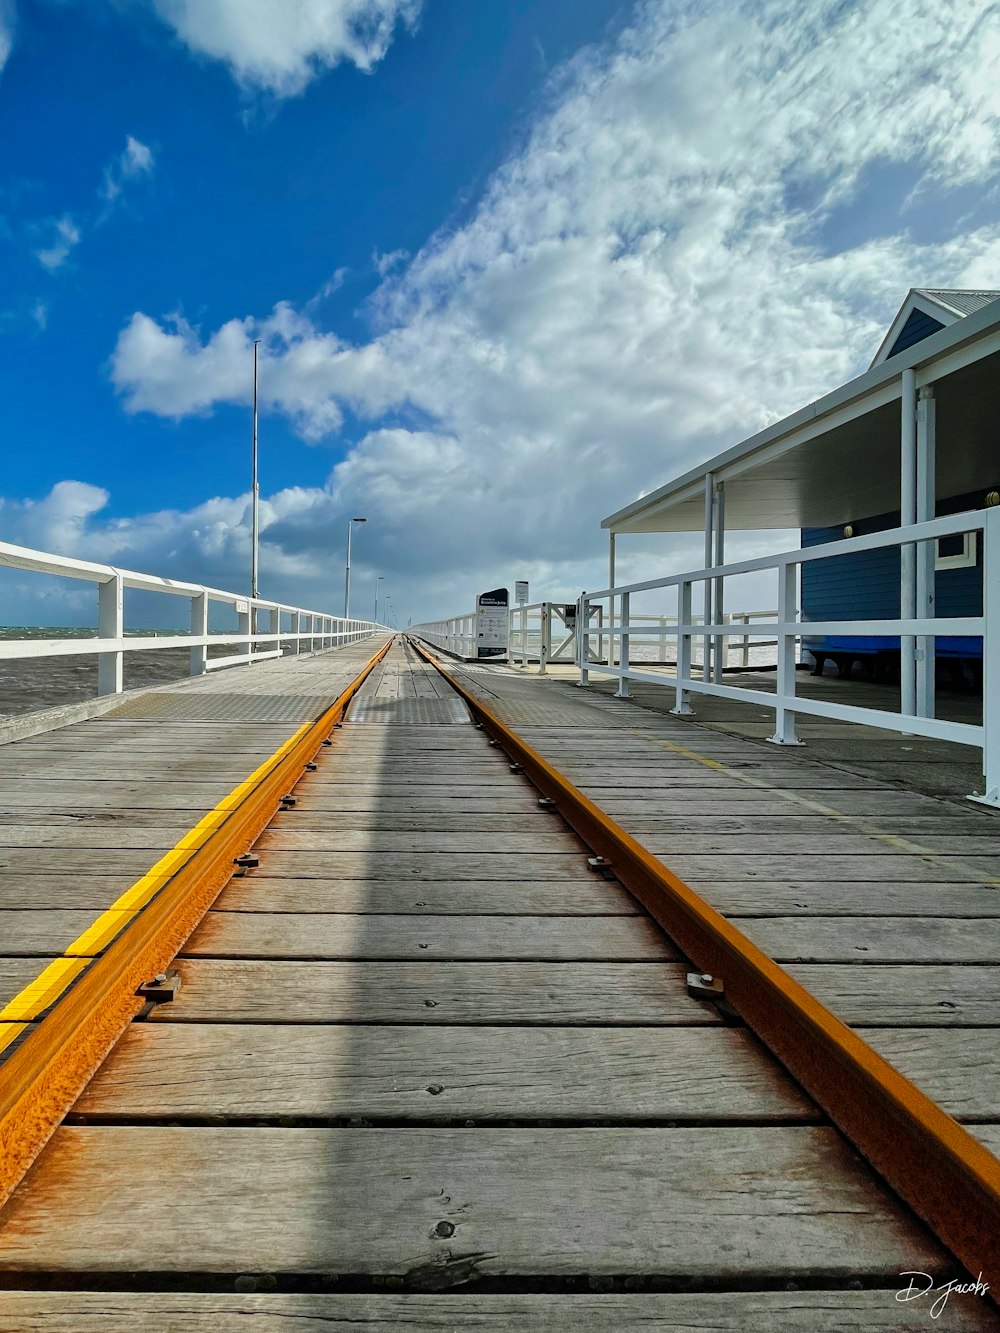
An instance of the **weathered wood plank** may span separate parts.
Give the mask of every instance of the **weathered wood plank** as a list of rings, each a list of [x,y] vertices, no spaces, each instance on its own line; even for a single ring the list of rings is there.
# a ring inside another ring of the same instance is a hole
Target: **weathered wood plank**
[[[778,962],[799,961],[883,963],[1000,963],[1000,909],[993,920],[932,917],[827,917],[811,916],[741,919],[739,928],[762,949]]]
[[[466,878],[474,880],[502,880],[523,878],[529,875],[536,880],[557,880],[578,879],[586,866],[586,853],[582,850],[578,853],[556,853],[536,857],[533,852],[484,854],[470,852],[436,853],[432,852],[387,854],[356,852],[269,852],[266,848],[262,850],[262,865],[268,875],[298,878],[327,878],[334,874],[342,875],[345,879],[400,879],[429,880]],[[19,854],[0,852],[0,863]]]
[[[712,1008],[688,997],[685,988],[685,966],[672,963],[371,962],[360,968],[354,963],[194,960],[179,962],[183,986],[176,1000],[153,1011],[150,1022],[219,1021],[246,1023],[340,1023],[497,1024],[714,1025],[720,1021]]]
[[[890,1029],[866,1028],[861,1034],[866,1042],[943,1107],[950,1114],[961,1120],[1000,1120],[1000,1028],[953,1029]]]
[[[737,835],[718,835],[713,832],[666,835],[652,833],[643,835],[642,842],[656,855],[684,855],[692,853],[704,856],[716,854],[752,858],[763,856],[797,858],[804,855],[861,856],[899,856],[902,850],[899,836],[887,834],[881,837],[839,827],[832,820],[824,836],[801,834],[792,826],[779,836]],[[949,836],[936,833],[921,833],[908,836],[906,842],[913,845],[903,852],[912,856],[931,857],[996,858],[996,872],[1000,875],[1000,837],[993,835],[970,835]]]
[[[181,1329],[186,1333],[279,1333],[303,1328],[348,1328],[378,1333],[404,1328],[410,1333],[465,1333],[508,1333],[515,1328],[526,1333],[659,1333],[710,1329],[714,1333],[864,1333],[924,1333],[928,1321],[926,1300],[909,1316],[888,1289],[687,1294],[503,1294],[453,1292],[446,1295],[394,1294],[271,1294],[47,1292],[31,1291],[5,1292],[0,1318],[0,1333],[133,1333],[138,1328]],[[986,1303],[971,1296],[951,1296],[941,1327],[951,1333],[997,1333],[1000,1320]]]
[[[345,853],[393,856],[399,853],[450,853],[511,854],[521,852],[540,858],[555,854],[587,856],[585,845],[560,822],[550,818],[531,832],[499,831],[467,831],[459,832],[346,829],[336,831],[298,830],[286,823],[279,829],[269,828],[260,836],[258,848],[273,855],[319,853],[323,855]]]
[[[101,1126],[60,1129],[0,1217],[0,1267],[10,1270],[228,1272],[413,1274],[448,1257],[466,1256],[479,1275],[633,1273],[726,1279],[866,1276],[895,1277],[902,1269],[936,1269],[947,1257],[829,1128],[814,1127],[647,1129],[306,1129]],[[261,1199],[266,1200],[266,1226],[261,1226]]]
[[[985,965],[871,965],[788,963],[787,970],[848,1024],[881,1027],[1000,1027],[1000,967]]]
[[[209,913],[181,952],[184,957],[250,958],[424,960],[438,959],[631,961],[678,960],[683,956],[648,917],[498,917],[447,915],[358,915],[226,911]],[[0,939],[8,917],[42,918],[34,934],[39,953],[54,935],[46,924],[53,914],[42,912],[0,913]]]
[[[851,881],[842,883],[762,882],[751,880],[745,883],[689,878],[688,883],[718,910],[732,918],[806,915],[835,916],[881,916],[994,917],[1000,914],[1000,889],[996,886],[972,883]]]
[[[76,1104],[74,1113],[142,1119],[172,1117],[379,1117],[423,1120],[444,1117],[529,1121],[536,1119],[700,1122],[710,1113],[713,1121],[816,1121],[819,1112],[746,1033],[732,1029],[435,1027],[157,1025],[134,1025]]]
[[[0,957],[0,1007],[4,1006],[25,987],[29,985],[50,962],[54,961],[54,957],[38,958],[8,958]]]
[[[1000,884],[1000,858],[944,856],[937,855],[925,857],[902,854],[868,855],[802,854],[793,858],[780,855],[700,855],[673,851],[659,858],[684,880],[717,881],[788,880],[791,869],[803,882],[838,884],[855,880],[895,882],[939,882],[964,878],[977,883],[991,881]]]

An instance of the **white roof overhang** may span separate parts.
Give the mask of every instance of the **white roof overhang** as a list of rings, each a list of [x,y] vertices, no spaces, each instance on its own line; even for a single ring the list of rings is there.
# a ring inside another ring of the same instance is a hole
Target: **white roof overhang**
[[[937,495],[947,496],[1000,487],[1000,301],[995,301],[909,348],[802,409],[603,519],[602,527],[616,533],[702,531],[704,524],[704,489],[707,474],[726,485],[726,527],[732,531],[836,525],[900,508],[900,423],[901,371],[914,368],[917,386],[934,385],[937,402]]]

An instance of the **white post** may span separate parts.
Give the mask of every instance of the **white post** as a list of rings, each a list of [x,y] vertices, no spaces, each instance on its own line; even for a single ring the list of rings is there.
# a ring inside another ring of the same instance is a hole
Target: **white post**
[[[917,409],[917,463],[916,482],[917,522],[923,522],[935,517],[936,501],[936,424],[934,390],[930,385],[920,388]],[[916,711],[918,716],[932,718],[935,714],[935,640],[933,636],[917,636]],[[935,613],[935,567],[936,541],[918,542],[916,565],[916,613],[918,618],[933,617]]]
[[[208,637],[209,600],[206,592],[191,598],[190,627],[193,636]],[[190,655],[190,676],[199,676],[207,672],[208,651],[206,643],[192,647]]]
[[[303,632],[303,617],[301,612],[296,611],[291,614],[290,625],[290,632],[292,636],[292,644],[291,653],[298,656],[302,650],[302,644],[300,640],[297,636]]]
[[[259,557],[259,494],[258,471],[258,348],[260,339],[255,339],[254,344],[253,414],[252,467],[252,530],[251,543],[252,549],[251,596],[256,598],[259,592],[258,583]]]
[[[116,574],[113,578],[99,585],[98,636],[104,639],[122,639],[124,635],[124,585],[121,576]],[[120,693],[123,687],[123,652],[119,649],[98,653],[98,696]]]
[[[714,508],[714,564],[721,567],[725,562],[725,482],[718,482],[715,487]],[[726,638],[715,639],[714,681],[721,684],[723,677],[723,669],[726,664]],[[724,579],[720,578],[714,580],[713,617],[718,624],[724,623],[723,605],[724,601]]]
[[[903,370],[901,380],[900,523],[903,527],[916,523],[917,503],[916,455],[917,406],[915,370]],[[900,714],[911,716],[916,714],[916,642],[913,635],[902,635],[900,647]],[[900,547],[900,619],[914,618],[916,612],[916,547],[911,543]]]
[[[540,626],[540,655],[539,674],[547,674],[547,663],[551,647],[551,605],[548,601],[542,603]]]
[[[280,608],[271,608],[269,615],[269,632],[275,636],[275,642],[267,647],[269,651],[280,651],[281,646],[280,633]]]
[[[986,512],[983,536],[983,725],[984,737],[983,750],[984,796],[974,795],[969,799],[1000,810],[1000,508],[991,508]]]
[[[630,593],[623,593],[620,598],[621,616],[620,659],[620,673],[619,684],[616,697],[626,699],[630,697],[628,680],[629,660],[630,650],[629,646],[630,638],[629,626],[630,616]]]
[[[590,650],[589,645],[589,628],[588,624],[590,609],[586,594],[583,593],[577,603],[577,642],[578,662],[580,677],[578,685],[586,688],[589,684],[589,671],[588,666]]]
[[[707,473],[704,482],[704,567],[712,567],[714,552],[713,525],[714,519],[714,477],[712,473]],[[712,678],[711,666],[714,654],[714,647],[710,635],[705,635],[703,641],[703,657],[702,678],[707,681]],[[711,580],[705,579],[704,584],[704,624],[713,623],[713,586]]]
[[[608,601],[609,613],[609,633],[608,664],[614,667],[616,646],[614,605],[614,597],[613,590],[615,586],[616,542],[615,534],[612,530],[609,534],[609,587],[612,591]],[[603,644],[599,644],[599,656],[603,656]]]
[[[683,632],[691,624],[692,602],[692,584],[686,580],[679,586],[678,603],[678,632],[676,653],[677,663],[677,678],[675,706],[670,710],[673,715],[691,715],[695,712],[688,702],[688,693],[683,683],[691,677],[692,641],[689,633]]]
[[[253,633],[254,617],[254,611],[251,603],[239,603],[237,607],[238,634],[248,636]],[[253,646],[249,641],[238,645],[238,654],[244,658],[247,664],[251,661]],[[241,610],[240,607],[246,608]]]
[[[776,731],[769,739],[770,743],[781,745],[800,745],[804,743],[797,739],[795,713],[786,705],[794,700],[798,612],[797,603],[797,566],[789,561],[778,568],[778,637]]]

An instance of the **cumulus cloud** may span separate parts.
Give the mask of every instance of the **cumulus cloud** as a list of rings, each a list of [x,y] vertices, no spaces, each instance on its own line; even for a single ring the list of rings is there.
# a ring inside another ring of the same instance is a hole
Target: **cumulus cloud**
[[[208,332],[138,311],[121,332],[111,370],[128,409],[178,418],[249,398],[252,337],[264,338],[261,384],[269,409],[288,415],[308,439],[338,432],[345,407],[370,423],[370,432],[334,470],[327,491],[298,498],[274,534],[302,553],[333,511],[369,513],[368,542],[409,542],[411,570],[421,572],[425,590],[444,587],[450,569],[474,567],[511,577],[529,565],[569,590],[594,583],[601,516],[864,369],[907,287],[922,285],[998,285],[1000,226],[962,228],[946,208],[950,190],[996,182],[1000,120],[1000,35],[981,0],[873,0],[862,8],[824,0],[805,8],[791,0],[690,0],[685,4],[648,0],[615,45],[586,51],[559,74],[522,148],[496,173],[465,225],[433,236],[409,264],[387,270],[371,311],[372,338],[351,344],[285,304],[260,321],[240,317]],[[856,235],[867,222],[856,210],[863,182],[890,163],[909,168],[907,223],[838,245],[835,219],[851,215]],[[919,243],[909,231],[923,198],[939,207],[935,234]]]
[[[81,241],[81,231],[70,215],[67,214],[51,223],[54,236],[51,245],[35,250],[36,257],[47,270],[54,272],[64,264],[73,250]]]
[[[413,27],[419,13],[421,0],[152,0],[155,10],[191,50],[225,62],[242,85],[282,96],[296,95],[323,70],[347,61],[364,71],[370,70],[385,56],[398,23]]]

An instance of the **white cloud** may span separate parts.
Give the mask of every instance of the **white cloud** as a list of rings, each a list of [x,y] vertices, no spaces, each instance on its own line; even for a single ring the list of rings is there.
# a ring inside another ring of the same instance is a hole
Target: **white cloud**
[[[52,245],[35,251],[36,257],[43,266],[51,272],[57,270],[65,263],[73,249],[78,245],[81,239],[80,229],[68,214],[50,223],[55,233]]]
[[[105,198],[109,203],[117,199],[126,182],[152,174],[154,167],[154,155],[150,147],[128,134],[125,149],[105,170],[102,190]]]
[[[191,50],[226,62],[239,83],[283,96],[296,95],[323,70],[347,61],[367,72],[385,56],[398,22],[412,27],[419,13],[421,0],[151,0],[157,12]]]
[[[13,0],[0,0],[0,71],[2,71],[12,50],[16,12]]]
[[[537,570],[567,593],[600,579],[601,516],[863,369],[908,286],[999,284],[1000,227],[992,225],[918,244],[903,226],[839,249],[833,219],[853,207],[864,174],[904,162],[946,215],[949,189],[995,182],[1000,122],[1000,36],[979,0],[873,0],[861,9],[836,0],[668,3],[641,4],[634,24],[613,47],[588,51],[561,74],[525,145],[497,172],[466,225],[433,237],[406,267],[386,273],[373,310],[377,333],[366,343],[350,344],[283,304],[260,323],[241,317],[207,333],[138,312],[122,331],[111,365],[128,410],[178,417],[250,398],[252,336],[264,337],[261,389],[268,408],[288,414],[309,439],[339,430],[345,405],[372,424],[370,433],[335,470],[325,491],[299,494],[272,536],[319,561],[333,514],[369,513],[365,542],[387,562],[405,545],[414,582],[444,597],[450,570],[487,583]],[[455,583],[446,612],[471,600]],[[399,427],[409,411],[421,429]]]

